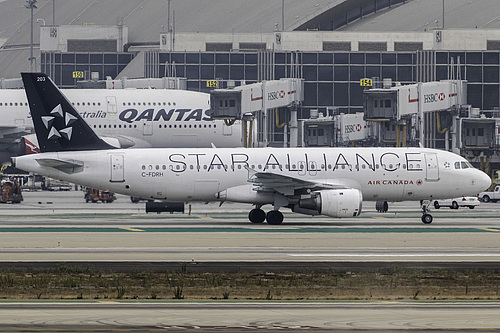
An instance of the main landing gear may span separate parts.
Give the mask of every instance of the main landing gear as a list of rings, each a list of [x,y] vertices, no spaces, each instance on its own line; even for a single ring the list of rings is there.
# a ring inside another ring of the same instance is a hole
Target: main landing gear
[[[429,207],[430,201],[428,200],[422,200],[421,203],[422,215],[421,219],[424,224],[428,224],[432,223],[433,219],[432,215],[428,213],[430,211],[428,207]]]
[[[282,223],[283,221],[283,215],[280,211],[276,210],[272,210],[270,211],[266,214],[260,207],[261,206],[257,206],[256,208],[251,210],[248,215],[250,222],[255,223],[263,223],[265,219],[269,225],[278,225]]]
[[[376,201],[376,210],[379,212],[384,213],[388,211],[388,205],[387,201]]]

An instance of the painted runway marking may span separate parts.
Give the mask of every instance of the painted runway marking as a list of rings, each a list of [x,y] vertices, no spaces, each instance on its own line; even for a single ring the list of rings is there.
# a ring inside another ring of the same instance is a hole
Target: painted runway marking
[[[488,231],[496,232],[500,232],[500,231],[499,229],[485,228],[479,228],[477,229]]]
[[[145,230],[134,228],[129,228],[121,227],[120,229],[131,231],[133,231],[144,232]]]

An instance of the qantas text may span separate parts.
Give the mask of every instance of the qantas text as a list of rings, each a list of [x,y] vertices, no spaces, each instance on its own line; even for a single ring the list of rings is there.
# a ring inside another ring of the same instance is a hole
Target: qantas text
[[[137,109],[130,108],[123,111],[119,114],[119,119],[126,122],[131,123],[135,121],[197,121],[211,121],[212,119],[209,114],[210,110],[194,109],[172,109],[168,110],[162,109],[157,110],[153,109],[146,109],[140,113]]]

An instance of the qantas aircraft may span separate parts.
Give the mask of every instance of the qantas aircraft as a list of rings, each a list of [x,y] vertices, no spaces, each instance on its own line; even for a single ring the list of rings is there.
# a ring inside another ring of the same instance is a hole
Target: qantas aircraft
[[[177,149],[115,149],[97,136],[46,75],[38,73],[22,73],[23,78],[40,147],[41,153],[13,158],[13,164],[23,170],[79,184],[133,196],[170,201],[231,201],[256,205],[249,213],[249,220],[254,223],[280,224],[284,220],[279,208],[286,207],[298,213],[336,217],[353,217],[361,215],[362,200],[381,201],[423,200],[422,220],[425,224],[433,222],[426,203],[429,199],[474,195],[490,186],[491,179],[460,156],[446,151],[422,148],[219,148]],[[267,214],[260,208],[265,205],[273,206]]]
[[[137,148],[152,147],[156,148],[177,147],[209,147],[213,144],[217,147],[235,147],[242,146],[241,137],[241,125],[228,126],[221,120],[213,121],[209,114],[209,94],[182,90],[144,89],[64,89],[63,93],[78,111],[80,115],[103,140],[118,148]],[[22,145],[20,154],[39,152],[35,134],[31,134],[33,126],[25,91],[16,89],[0,89],[0,150],[9,156],[17,150],[17,142],[22,137]]]

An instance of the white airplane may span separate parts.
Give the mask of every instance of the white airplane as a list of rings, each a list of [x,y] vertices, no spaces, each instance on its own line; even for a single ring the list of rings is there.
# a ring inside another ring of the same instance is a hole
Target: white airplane
[[[232,148],[188,149],[114,149],[96,135],[46,75],[38,73],[22,73],[41,153],[12,158],[14,166],[23,170],[79,184],[133,196],[170,201],[229,201],[253,204],[255,208],[250,211],[249,220],[254,223],[279,224],[284,220],[279,208],[286,207],[298,213],[336,217],[349,217],[360,216],[363,200],[374,201],[430,200],[436,198],[473,195],[489,187],[492,180],[484,173],[472,167],[470,163],[458,155],[440,150],[421,148]],[[423,223],[431,223],[433,219],[424,203],[422,219]],[[274,206],[267,214],[260,208],[265,205]]]
[[[141,148],[150,147],[155,148],[178,147],[209,147],[213,144],[218,147],[242,147],[241,128],[238,123],[233,126],[227,126],[224,121],[211,119],[209,112],[210,94],[181,90],[145,89],[63,89],[63,93],[78,111],[80,115],[101,138],[116,148]],[[21,154],[40,152],[35,134],[31,134],[33,127],[25,91],[16,89],[0,89],[0,149],[8,158],[19,149],[17,143],[21,137]]]

